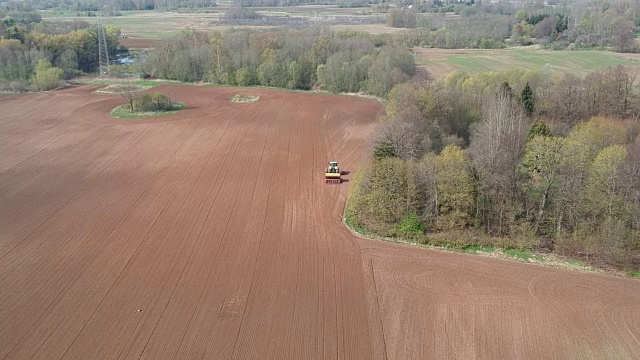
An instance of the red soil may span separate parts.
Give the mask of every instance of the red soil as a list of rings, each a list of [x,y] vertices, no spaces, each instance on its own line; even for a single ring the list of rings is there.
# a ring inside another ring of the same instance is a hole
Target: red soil
[[[340,222],[348,184],[324,185],[323,172],[327,160],[337,159],[344,169],[354,171],[382,106],[369,100],[254,89],[247,90],[168,86],[157,89],[186,104],[186,109],[167,117],[131,120],[110,118],[108,111],[124,101],[116,96],[91,94],[95,87],[81,86],[51,93],[0,97],[0,358],[112,359],[127,358],[162,359],[383,359],[640,358],[640,283],[634,280],[565,271],[518,263],[400,246],[355,238]],[[261,96],[256,104],[235,104],[226,100],[239,92]]]

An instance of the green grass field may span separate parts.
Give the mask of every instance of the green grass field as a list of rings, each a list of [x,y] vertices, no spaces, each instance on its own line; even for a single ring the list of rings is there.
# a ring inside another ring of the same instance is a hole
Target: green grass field
[[[604,68],[615,65],[640,66],[640,57],[634,54],[624,55],[606,51],[591,50],[575,51],[560,51],[540,50],[532,48],[509,48],[511,49],[488,50],[413,49],[418,55],[416,63],[437,77],[445,75],[453,71],[463,71],[473,73],[492,71],[501,71],[509,68],[536,69],[548,64],[555,70],[562,72],[569,72],[578,75],[583,75],[590,71]]]

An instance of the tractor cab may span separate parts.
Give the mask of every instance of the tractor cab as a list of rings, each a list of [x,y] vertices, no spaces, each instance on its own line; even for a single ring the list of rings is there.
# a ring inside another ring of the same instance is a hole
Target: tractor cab
[[[338,162],[334,161],[329,161],[328,166],[325,170],[325,183],[337,184],[341,183],[341,177],[340,179],[341,171],[339,167]]]

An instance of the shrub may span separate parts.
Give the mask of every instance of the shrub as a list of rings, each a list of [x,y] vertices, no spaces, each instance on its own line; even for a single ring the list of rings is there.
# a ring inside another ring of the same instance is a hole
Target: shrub
[[[413,238],[417,235],[421,236],[425,231],[425,227],[422,221],[419,216],[414,213],[408,213],[402,218],[397,227],[400,236],[404,236],[406,237]]]
[[[34,74],[32,80],[33,84],[38,90],[43,91],[50,90],[58,87],[64,78],[64,71],[61,69],[56,67],[52,67],[48,61],[44,60],[39,60],[34,70]]]
[[[170,111],[174,109],[174,106],[172,101],[165,95],[161,93],[155,93],[152,97],[153,101],[155,105],[155,111]]]
[[[31,91],[32,89],[30,85],[27,81],[13,81],[9,82],[0,82],[0,92],[23,93]]]
[[[134,101],[133,105],[135,111],[140,112],[155,112],[170,111],[175,109],[174,103],[165,95],[161,93],[156,93],[152,95],[150,94],[144,94],[139,97]]]
[[[374,158],[377,159],[381,159],[386,157],[390,157],[394,156],[393,145],[389,142],[382,142],[378,144],[377,144],[374,149]]]

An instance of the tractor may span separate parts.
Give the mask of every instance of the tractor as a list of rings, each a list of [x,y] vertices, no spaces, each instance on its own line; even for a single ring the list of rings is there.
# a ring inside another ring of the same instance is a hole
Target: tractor
[[[332,161],[328,162],[328,166],[325,170],[325,183],[332,184],[340,184],[341,182],[341,171],[338,165],[338,162]]]

